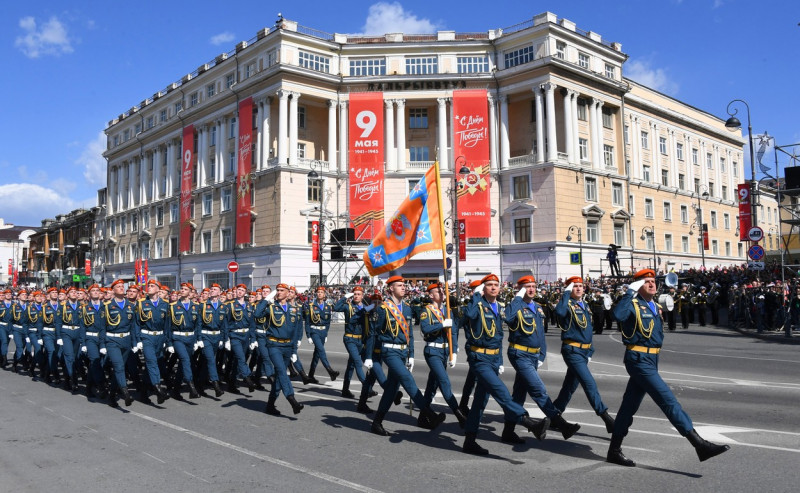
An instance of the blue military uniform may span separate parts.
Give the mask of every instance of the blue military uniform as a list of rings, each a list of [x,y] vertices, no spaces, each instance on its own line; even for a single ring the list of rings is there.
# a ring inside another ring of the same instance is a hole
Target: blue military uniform
[[[81,344],[84,338],[83,333],[84,329],[81,317],[81,307],[76,300],[74,303],[67,300],[60,307],[58,315],[56,319],[56,339],[62,341],[62,355],[67,374],[65,377],[65,386],[72,389],[73,391],[77,391],[77,377],[76,373],[77,363],[77,357],[80,353]]]
[[[111,392],[109,404],[116,407],[116,392],[119,391],[124,396],[126,407],[133,402],[128,391],[125,371],[127,362],[133,347],[138,341],[138,323],[135,315],[136,307],[128,300],[118,301],[113,298],[104,303],[100,318],[104,321],[100,333],[100,338],[103,342],[107,351],[107,358],[111,363],[114,375],[111,384]]]
[[[169,303],[165,300],[158,298],[154,301],[148,298],[139,301],[137,305],[137,314],[139,326],[140,340],[142,344],[142,351],[148,375],[150,386],[157,392],[159,404],[165,399],[166,395],[159,386],[161,382],[161,368],[165,366],[164,346],[167,340],[169,309]]]
[[[219,386],[219,377],[217,369],[217,357],[219,348],[223,346],[225,318],[224,303],[218,300],[217,302],[209,301],[203,302],[200,307],[200,339],[203,343],[202,351],[205,358],[208,379],[214,387],[216,396],[219,397],[224,393]]]
[[[26,349],[31,353],[30,376],[35,379],[35,367],[38,363],[40,370],[40,375],[44,377],[46,365],[42,350],[41,333],[41,327],[43,326],[42,313],[42,306],[30,301],[24,308],[21,318],[22,333],[25,334]]]
[[[18,372],[18,365],[22,363],[23,356],[26,355],[24,351],[29,339],[27,330],[23,325],[23,317],[27,307],[27,303],[15,302],[8,308],[7,316],[11,334],[15,344],[15,352],[13,358],[13,368],[14,372]]]
[[[461,426],[465,426],[466,418],[459,408],[457,400],[453,394],[451,384],[446,370],[447,362],[450,357],[450,343],[448,334],[451,333],[453,355],[458,354],[458,333],[451,328],[445,328],[443,324],[444,320],[453,318],[451,312],[446,305],[439,308],[433,304],[426,305],[420,315],[420,327],[425,344],[424,356],[430,370],[427,381],[424,396],[426,403],[430,406],[437,388],[441,390],[442,396],[457,418]]]
[[[320,361],[332,380],[336,379],[339,373],[332,368],[328,360],[324,345],[327,340],[328,334],[330,327],[333,305],[325,300],[321,304],[316,300],[310,300],[303,306],[303,316],[306,336],[310,339],[314,347],[313,354],[308,374],[309,379],[314,383],[319,383],[314,380],[315,368]]]
[[[191,301],[184,301],[180,300],[169,304],[169,321],[167,339],[168,346],[173,348],[181,364],[182,381],[190,385],[190,399],[199,397],[194,385],[191,360],[199,334],[199,313],[198,304]]]
[[[40,327],[39,338],[43,341],[46,357],[45,361],[48,373],[46,379],[55,378],[59,381],[58,372],[58,362],[60,358],[60,349],[57,343],[56,331],[56,327],[59,323],[58,318],[60,317],[59,310],[60,306],[58,302],[46,301],[42,307],[42,326]]]
[[[272,415],[281,415],[274,405],[281,390],[292,406],[294,414],[298,414],[304,406],[296,401],[292,384],[287,374],[287,367],[292,364],[292,359],[296,354],[297,343],[301,333],[297,327],[302,325],[301,319],[302,315],[299,308],[289,303],[271,303],[264,300],[261,306],[264,310],[267,318],[266,325],[266,346],[275,371],[275,381],[271,387],[265,412]]]
[[[363,388],[366,378],[363,368],[362,351],[364,347],[363,338],[368,326],[368,309],[363,303],[355,304],[349,299],[342,297],[334,304],[333,311],[343,313],[345,318],[343,342],[349,356],[344,376],[342,395],[346,397],[354,397],[349,391],[350,380],[354,371]]]
[[[11,334],[11,322],[12,314],[11,308],[12,302],[3,300],[0,303],[0,366],[5,367],[7,362],[8,346],[8,341],[14,337]]]
[[[233,300],[224,305],[224,317],[225,321],[224,336],[224,341],[228,343],[233,354],[233,363],[229,371],[229,383],[231,390],[236,390],[235,378],[242,378],[246,383],[250,392],[255,390],[254,384],[250,378],[251,371],[247,364],[245,353],[250,343],[255,340],[255,331],[254,308],[247,302],[241,303],[237,300]]]
[[[89,361],[88,374],[87,395],[91,395],[94,389],[105,389],[105,376],[103,370],[104,360],[101,356],[100,350],[106,348],[105,339],[100,337],[101,332],[103,332],[105,325],[105,320],[104,316],[105,306],[103,302],[99,301],[96,304],[90,300],[81,308],[81,316],[83,327],[81,347],[81,351],[85,353]]]

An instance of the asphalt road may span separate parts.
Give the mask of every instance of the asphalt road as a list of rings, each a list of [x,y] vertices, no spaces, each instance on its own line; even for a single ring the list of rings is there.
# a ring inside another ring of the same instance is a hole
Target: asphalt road
[[[370,419],[355,411],[356,401],[340,398],[341,379],[331,383],[323,371],[317,373],[322,385],[295,384],[298,400],[307,406],[295,417],[283,396],[277,403],[284,415],[276,418],[263,413],[267,392],[180,401],[170,399],[162,407],[138,403],[117,409],[7,371],[0,371],[0,489],[7,491],[241,491],[258,488],[274,491],[399,491],[680,491],[797,491],[793,479],[800,455],[800,347],[752,338],[729,330],[692,326],[689,331],[668,332],[660,362],[661,372],[705,439],[732,445],[729,452],[701,464],[688,442],[679,435],[647,396],[623,445],[623,451],[639,465],[632,469],[604,463],[609,437],[579,388],[564,417],[583,424],[578,434],[566,442],[553,430],[542,443],[528,435],[527,444],[513,447],[499,442],[503,414],[491,399],[478,440],[491,451],[487,458],[462,454],[463,433],[452,415],[434,432],[416,427],[416,410],[410,417],[407,398],[387,415],[384,426],[395,434],[387,438],[370,434]],[[590,366],[612,415],[617,411],[627,379],[618,332],[595,336],[596,352]],[[557,394],[566,369],[558,351],[558,335],[551,330],[547,337],[551,351],[541,375],[552,397]],[[343,371],[346,359],[339,326],[332,329],[327,348],[334,367]],[[427,370],[419,341],[414,377],[423,386]],[[458,395],[467,371],[462,359],[450,374]],[[305,342],[299,353],[307,367],[311,354]],[[510,387],[514,374],[509,364],[503,378]],[[543,415],[529,400],[526,405],[533,417]],[[435,401],[437,410],[448,411],[439,396]],[[351,389],[357,394],[360,387],[356,379]]]

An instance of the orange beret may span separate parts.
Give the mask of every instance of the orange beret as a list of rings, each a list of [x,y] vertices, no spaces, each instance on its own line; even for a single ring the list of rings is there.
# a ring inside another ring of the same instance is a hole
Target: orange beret
[[[125,281],[121,279],[116,279],[118,280],[113,281],[110,286],[112,288],[119,284],[124,284],[125,282]]]
[[[66,290],[67,294],[70,291],[74,290],[78,290],[79,289],[75,286],[69,286]]]
[[[296,294],[297,290],[295,286],[290,286],[289,289],[289,291],[294,291]]]
[[[245,284],[241,283],[237,285],[236,284],[236,289],[240,289],[239,288],[246,290],[244,291],[247,291],[247,286]]]
[[[354,293],[358,291],[363,293],[364,291],[363,287],[359,286],[355,286],[352,290]]]
[[[66,294],[66,290],[64,289],[60,289],[59,292],[61,294]]]
[[[638,280],[650,277],[651,278],[655,278],[656,276],[655,271],[652,269],[642,269],[634,274],[633,279]]]
[[[326,288],[323,286],[318,286],[316,289],[316,291],[321,291],[326,292]]]
[[[493,274],[490,274],[486,276],[481,280],[481,284],[491,281],[499,282],[499,279],[497,275]]]
[[[282,288],[288,290],[289,288],[288,284],[284,283],[279,283],[276,285],[276,289],[278,289]]]
[[[266,284],[262,286],[261,289],[271,289],[270,285]]]
[[[146,284],[147,286],[152,285],[156,285],[154,286],[160,287],[160,285],[158,281],[154,279],[150,279]]]
[[[43,293],[40,291],[36,290],[31,293],[32,296],[42,295]]]
[[[567,278],[565,282],[565,285],[569,286],[567,285],[574,283],[583,283],[583,281],[582,277],[578,276],[572,276],[568,278]]]
[[[439,288],[442,287],[440,283],[436,282],[432,283],[427,286],[427,291],[429,292]]]
[[[469,283],[469,288],[475,288],[481,284],[482,283],[481,280],[474,280]]]
[[[133,283],[128,286],[127,290],[134,290],[138,291],[139,290],[139,286],[137,284],[133,284]]]
[[[46,292],[48,294],[52,292],[57,292],[58,290],[58,289],[54,287],[51,287],[47,289]]]
[[[517,285],[520,286],[530,283],[535,283],[535,279],[533,275],[529,275],[521,277],[517,281]]]
[[[191,283],[187,282],[182,282],[180,286],[181,288],[186,287],[189,289],[194,289],[193,285]]]
[[[403,276],[399,275],[394,275],[396,276],[392,276],[387,279],[386,284],[387,286],[395,282],[404,282]]]

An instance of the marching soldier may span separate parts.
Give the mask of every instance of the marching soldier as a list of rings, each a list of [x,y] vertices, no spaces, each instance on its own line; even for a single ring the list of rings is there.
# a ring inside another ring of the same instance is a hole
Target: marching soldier
[[[224,392],[221,387],[217,366],[217,358],[219,349],[223,347],[224,329],[224,314],[223,303],[220,299],[221,286],[214,282],[209,289],[209,296],[200,306],[200,338],[198,342],[199,346],[202,350],[206,364],[206,375],[214,390],[216,398],[222,396]]]
[[[5,369],[7,364],[8,344],[14,337],[11,330],[12,310],[12,300],[13,296],[10,289],[5,289],[0,295],[2,297],[2,301],[0,301],[0,367]]]
[[[602,333],[604,326],[604,319],[605,315],[604,306],[604,302],[602,292],[599,288],[593,290],[594,293],[589,302],[591,307],[592,321],[592,325],[598,334]],[[556,319],[560,324],[560,319],[556,310]],[[566,283],[569,284],[569,278]],[[562,301],[564,297],[562,294]],[[557,311],[558,305],[557,304],[556,309]]]
[[[137,301],[137,314],[140,331],[140,340],[137,344],[143,355],[151,389],[155,392],[158,404],[162,404],[168,397],[167,392],[160,386],[161,380],[161,374],[160,367],[164,366],[164,346],[167,340],[169,317],[169,304],[159,296],[160,286],[157,280],[151,280],[146,283],[147,297]],[[148,395],[144,387],[141,391],[143,396]]]
[[[464,415],[469,415],[469,400],[470,396],[474,390],[476,382],[475,374],[471,367],[469,367],[465,380],[459,405],[460,409]],[[467,305],[471,302],[471,298],[465,298],[459,309],[460,313],[459,322],[459,328],[464,331],[464,340],[467,341],[466,333],[469,329],[469,321],[465,314]],[[468,285],[469,289],[473,290],[482,284],[480,280],[473,280]],[[468,358],[469,345],[465,343],[465,352]],[[542,300],[547,300],[543,295]]]
[[[264,376],[270,384],[274,383],[274,368],[270,358],[267,346],[267,325],[268,319],[264,302],[265,297],[261,294],[263,290],[258,290],[258,301],[253,304],[254,309],[255,333],[255,340],[249,344],[252,352],[251,361],[254,359],[260,366],[257,371],[255,377],[251,376],[256,384],[256,388],[260,390],[266,389],[260,384],[260,376]]]
[[[295,286],[289,286],[287,298],[288,304],[297,309],[300,316],[296,318],[290,316],[290,321],[293,325],[293,329],[295,334],[294,339],[296,342],[296,349],[295,354],[299,349],[302,342],[304,326],[304,320],[302,314],[302,307],[297,300],[297,292]],[[310,377],[306,374],[301,361],[299,357],[291,361],[289,369],[293,376],[299,375],[304,385],[308,385],[311,381]]]
[[[333,308],[334,311],[343,313],[345,318],[343,342],[349,356],[344,378],[341,396],[351,399],[355,397],[348,388],[354,371],[364,390],[366,378],[363,368],[362,352],[364,345],[363,339],[367,328],[369,311],[373,308],[373,305],[365,306],[363,302],[364,290],[362,286],[355,286],[352,291],[337,301]]]
[[[658,374],[658,362],[664,336],[661,309],[654,299],[656,292],[655,272],[651,269],[644,269],[634,274],[634,279],[622,300],[613,313],[623,325],[622,336],[626,348],[624,363],[630,376],[616,420],[607,456],[608,462],[630,467],[635,466],[635,462],[622,454],[621,444],[645,395],[649,394],[681,435],[686,437],[695,449],[701,462],[729,450],[729,446],[713,444],[701,438],[697,433],[688,414],[684,411],[668,386]]]
[[[567,372],[561,389],[553,404],[560,412],[564,412],[579,384],[581,385],[588,400],[597,415],[601,417],[608,433],[613,433],[614,419],[609,415],[607,406],[603,403],[595,381],[588,367],[589,362],[594,352],[592,345],[593,331],[593,319],[587,314],[582,298],[584,288],[582,277],[574,276],[566,280],[567,286],[561,300],[556,308],[556,312],[561,330],[561,354],[567,366]]]
[[[690,313],[692,309],[691,306],[691,295],[686,284],[684,284],[680,292],[677,296],[676,309],[680,314],[682,326],[683,330],[687,330],[689,326]]]
[[[48,383],[52,382],[58,385],[61,381],[58,370],[58,364],[60,357],[60,345],[57,344],[56,327],[60,323],[58,320],[60,306],[58,300],[59,293],[56,288],[52,287],[47,290],[47,301],[42,307],[42,325],[39,334],[45,350],[44,357],[45,355],[43,370],[46,368],[45,381]]]
[[[100,349],[100,353],[106,355],[111,362],[113,374],[109,398],[109,406],[118,407],[117,398],[118,393],[122,395],[126,406],[131,406],[133,399],[127,387],[125,371],[128,358],[135,346],[138,338],[138,329],[135,317],[135,306],[125,298],[125,281],[118,279],[111,284],[113,298],[105,302],[101,314],[101,318],[103,322],[100,335],[105,347]]]
[[[67,289],[67,300],[59,306],[59,311],[56,318],[56,342],[62,349],[62,355],[66,372],[64,379],[64,388],[75,393],[79,390],[76,371],[77,356],[80,352],[81,343],[84,337],[82,333],[83,329],[80,311],[81,307],[78,303],[78,290],[74,286]]]
[[[502,352],[503,326],[502,306],[497,300],[500,286],[498,276],[491,274],[484,277],[481,284],[475,288],[472,300],[464,313],[469,325],[465,331],[468,345],[467,357],[469,365],[474,372],[477,380],[477,387],[473,404],[467,417],[465,428],[465,441],[462,448],[464,452],[477,455],[487,455],[489,451],[475,442],[481,418],[490,394],[503,409],[507,420],[522,424],[540,440],[544,440],[550,420],[546,418],[537,423],[532,419],[521,405],[513,400],[511,395],[499,376],[504,372]]]
[[[316,290],[316,301],[309,300],[303,307],[303,316],[305,324],[305,333],[308,339],[308,343],[313,346],[313,354],[308,374],[309,383],[319,383],[314,376],[318,362],[321,362],[333,382],[339,376],[339,372],[334,370],[329,363],[324,346],[327,341],[328,332],[330,327],[333,305],[327,301],[327,296],[325,286],[319,286]]]
[[[237,392],[236,378],[242,378],[251,393],[255,391],[255,382],[250,378],[251,372],[248,366],[245,354],[246,348],[255,340],[254,333],[255,327],[253,307],[244,300],[248,290],[244,284],[238,284],[235,289],[235,299],[225,305],[225,314],[224,345],[225,349],[232,353],[233,357],[229,358],[230,369],[227,370],[229,377],[228,383],[230,392]]]
[[[44,298],[44,294],[40,291],[34,291],[32,294],[33,302],[26,305],[21,321],[22,328],[25,335],[26,349],[30,354],[30,361],[29,370],[31,379],[36,380],[35,368],[38,363],[40,371],[40,378],[44,380],[46,372],[46,365],[43,350],[43,341],[41,337],[41,328],[43,325],[42,315]]]
[[[81,352],[85,354],[89,362],[88,369],[86,393],[88,397],[97,396],[103,399],[107,396],[103,366],[102,356],[106,354],[105,341],[99,337],[104,325],[104,303],[102,299],[103,294],[100,286],[95,284],[89,287],[89,301],[81,308],[81,319],[83,326],[81,346]]]
[[[700,326],[706,326],[706,308],[707,300],[706,287],[701,285],[700,292],[696,295],[695,306],[697,312],[698,320]]]
[[[197,343],[199,331],[199,313],[198,306],[190,298],[193,287],[190,283],[186,282],[181,284],[179,301],[170,304],[169,311],[170,324],[167,333],[167,352],[176,354],[181,364],[181,374],[183,382],[188,384],[190,392],[189,399],[195,399],[200,397],[194,384],[192,369],[191,358],[195,350],[199,347]],[[179,395],[180,384],[176,380],[173,391]]]

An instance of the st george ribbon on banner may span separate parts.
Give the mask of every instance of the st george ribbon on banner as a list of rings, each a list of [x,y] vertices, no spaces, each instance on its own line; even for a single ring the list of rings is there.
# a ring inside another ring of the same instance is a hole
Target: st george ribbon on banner
[[[239,129],[237,155],[237,191],[236,214],[236,244],[251,244],[251,190],[252,177],[251,173],[253,133],[252,125],[253,99],[249,97],[239,103]]]
[[[460,176],[460,188],[457,192],[459,219],[466,222],[466,231],[469,238],[487,238],[491,236],[490,211],[490,153],[487,90],[458,90],[453,92],[453,143],[456,171],[465,165],[471,172]]]
[[[384,220],[384,166],[385,162],[384,151],[384,108],[383,93],[379,92],[350,94],[349,105],[349,211],[357,239],[372,239]]]
[[[443,230],[441,210],[441,191],[438,162],[436,162],[410,192],[408,196],[401,204],[398,209],[378,232],[363,256],[364,262],[370,275],[376,275],[397,269],[403,265],[414,255],[431,250],[442,249],[443,241]]]

